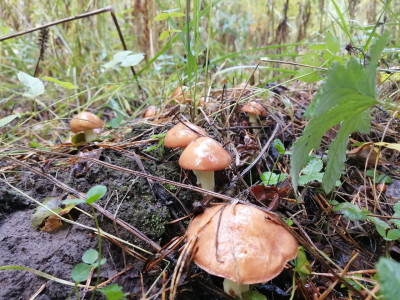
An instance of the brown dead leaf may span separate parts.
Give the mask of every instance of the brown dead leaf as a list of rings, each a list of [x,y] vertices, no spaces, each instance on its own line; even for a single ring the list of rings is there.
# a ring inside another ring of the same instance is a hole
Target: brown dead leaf
[[[63,224],[60,218],[56,215],[52,215],[47,218],[43,227],[39,229],[41,230],[39,231],[48,232],[53,232],[59,229],[63,226]]]

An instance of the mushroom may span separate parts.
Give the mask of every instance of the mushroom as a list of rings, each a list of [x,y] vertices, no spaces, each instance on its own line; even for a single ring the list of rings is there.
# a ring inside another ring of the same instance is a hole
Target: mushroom
[[[190,96],[190,94],[189,87],[185,86],[181,86],[183,87],[177,87],[174,91],[172,95],[172,99],[182,104],[186,103],[190,103],[192,100]]]
[[[152,105],[148,107],[145,111],[143,115],[143,118],[155,117],[160,111],[160,109],[153,105]]]
[[[85,136],[85,141],[88,142],[92,141],[92,140],[96,139],[96,134],[93,130],[98,130],[102,128],[104,124],[99,117],[98,117],[92,113],[88,112],[81,112],[72,119],[70,123],[70,128],[72,132],[76,133],[80,132],[84,132]]]
[[[225,278],[224,287],[226,292],[232,296],[236,295],[241,297],[242,291],[249,289],[245,285],[265,282],[279,275],[288,261],[297,257],[298,243],[291,233],[282,225],[280,220],[272,214],[253,206],[235,203],[237,204],[220,204],[212,207],[194,218],[187,229],[187,240],[196,239],[194,262],[201,268],[211,274]]]
[[[258,117],[260,116],[265,117],[267,114],[267,112],[264,107],[260,104],[254,101],[249,101],[251,102],[247,102],[242,108],[242,112],[248,113],[249,117],[249,120],[252,126],[257,126],[258,124]]]
[[[182,122],[184,123],[179,123],[170,129],[166,134],[164,141],[164,146],[171,148],[186,147],[190,143],[196,139],[201,136],[209,136],[205,130],[198,126],[189,122]]]
[[[202,188],[212,191],[214,191],[214,171],[223,169],[230,165],[232,161],[232,159],[228,152],[216,141],[209,137],[200,137],[188,145],[182,153],[179,159],[179,165],[183,168],[193,171],[197,177],[198,184],[201,184]]]

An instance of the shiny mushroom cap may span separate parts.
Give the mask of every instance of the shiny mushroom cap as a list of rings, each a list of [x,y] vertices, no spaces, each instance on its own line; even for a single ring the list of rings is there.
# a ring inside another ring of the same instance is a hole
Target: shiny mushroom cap
[[[84,131],[96,129],[98,128],[102,128],[104,125],[103,121],[98,117],[92,113],[88,112],[81,112],[72,119],[70,123],[70,128],[72,132],[76,133]]]
[[[228,152],[216,141],[209,137],[200,137],[188,145],[182,153],[179,159],[179,165],[183,168],[190,170],[201,171],[212,171],[221,170],[225,168],[231,164],[232,159]]]
[[[293,259],[297,256],[298,244],[296,240],[288,230],[277,221],[275,216],[252,206],[241,204],[222,204],[211,207],[193,219],[188,228],[187,233],[188,239],[196,238],[194,261],[197,265],[211,274],[229,279],[239,284],[251,284],[265,282],[279,275],[288,261]]]
[[[182,122],[184,123],[179,123],[170,129],[166,134],[164,141],[164,146],[171,148],[186,147],[190,143],[202,135],[203,136],[208,136],[207,132],[200,127],[196,125],[189,122]]]
[[[242,108],[242,111],[247,113],[265,117],[267,114],[267,112],[264,107],[260,104],[254,101],[249,101],[251,102],[247,102]]]

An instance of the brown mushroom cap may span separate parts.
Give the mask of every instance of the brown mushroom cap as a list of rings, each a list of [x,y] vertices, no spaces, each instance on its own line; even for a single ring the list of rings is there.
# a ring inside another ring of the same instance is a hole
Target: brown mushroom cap
[[[83,131],[96,129],[98,128],[102,128],[105,124],[101,121],[102,120],[92,113],[88,112],[81,112],[72,119],[70,123],[70,127],[71,131],[75,133]]]
[[[184,123],[179,123],[170,129],[166,134],[164,141],[164,146],[171,148],[186,147],[190,143],[196,139],[201,135],[208,136],[207,132],[200,127],[196,125],[189,122],[182,122]]]
[[[225,168],[231,164],[232,159],[228,152],[216,141],[209,137],[200,137],[188,145],[182,153],[179,159],[179,165],[183,168],[190,170],[201,171],[212,171],[221,170]]]
[[[248,102],[242,107],[242,111],[247,113],[265,117],[267,114],[267,112],[264,107],[260,104],[254,101],[249,101],[251,102]]]
[[[156,116],[160,111],[160,109],[153,105],[152,105],[148,107],[145,111],[143,115],[143,118],[147,118]]]
[[[210,274],[226,278],[241,284],[249,284],[265,282],[279,275],[287,261],[294,259],[297,255],[298,247],[297,241],[287,229],[278,223],[275,216],[252,206],[240,204],[221,204],[210,208],[200,215],[193,219],[188,228],[187,233],[188,240],[197,237],[194,259],[195,263]]]
[[[192,100],[190,96],[190,94],[189,87],[185,86],[181,86],[183,87],[177,87],[174,91],[172,95],[172,99],[178,102],[183,103],[190,103]]]

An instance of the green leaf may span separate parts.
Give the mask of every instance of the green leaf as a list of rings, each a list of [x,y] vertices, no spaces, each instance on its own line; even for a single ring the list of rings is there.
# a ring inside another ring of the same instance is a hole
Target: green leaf
[[[45,89],[43,83],[40,79],[33,77],[25,73],[20,71],[17,76],[18,76],[18,78],[25,87],[28,90],[24,93],[24,97],[25,96],[32,99],[37,97],[45,92]]]
[[[250,290],[243,293],[243,300],[267,300],[266,296],[265,296],[256,290]]]
[[[102,185],[98,185],[93,187],[88,191],[86,197],[87,195],[86,203],[91,204],[93,203],[104,196],[106,194],[107,190],[108,189],[104,186]]]
[[[395,213],[394,212],[393,217],[398,218],[400,218],[400,202],[398,202],[394,205],[394,209]],[[399,229],[400,229],[400,219],[392,219],[391,222],[392,223]]]
[[[105,264],[107,260],[105,259],[107,258],[101,258],[99,262],[97,261],[91,264],[92,267],[96,268],[100,266]]]
[[[280,155],[285,154],[285,149],[284,145],[281,140],[277,139],[275,139],[273,143],[273,145],[278,151],[278,152]]]
[[[168,12],[163,12],[158,15],[153,19],[156,21],[163,21],[171,17],[182,17],[186,15],[183,13],[178,12],[174,11],[170,11]]]
[[[285,180],[287,176],[288,175],[284,173],[280,174],[276,174],[272,172],[264,172],[260,177],[262,181],[263,184],[267,186],[270,185],[276,185],[281,182]]]
[[[367,219],[367,215],[371,212],[362,210],[356,205],[348,202],[344,202],[334,206],[334,211],[340,211],[343,215],[343,216],[352,221],[361,220],[365,220]]]
[[[8,124],[14,120],[14,119],[18,117],[18,115],[10,115],[1,119],[0,120],[0,127],[2,127]]]
[[[296,260],[296,263],[294,271],[298,274],[303,284],[305,284],[308,275],[310,275],[312,270],[303,247],[301,246],[300,245]]]
[[[126,299],[125,295],[123,292],[122,287],[117,284],[112,284],[110,285],[96,290],[104,294],[107,300],[121,300]]]
[[[99,256],[98,252],[94,249],[89,249],[83,254],[82,259],[82,261],[88,264],[91,264],[97,261],[99,257]]]
[[[144,54],[142,53],[133,54],[133,52],[131,51],[121,51],[115,54],[114,53],[113,59],[104,65],[105,68],[111,68],[120,65],[124,67],[134,66],[140,63],[144,58]]]
[[[320,172],[321,171],[323,167],[323,163],[321,159],[312,159],[301,172],[304,175],[300,175],[298,181],[300,186],[303,186],[315,180],[319,182],[322,182],[322,180],[324,173]]]
[[[160,41],[166,38],[172,33],[182,32],[181,30],[173,29],[169,29],[171,30],[167,30],[161,33],[159,38],[159,42]]]
[[[367,170],[366,175],[374,180],[375,179],[374,183],[385,183],[389,184],[393,182],[392,178],[390,176],[383,173],[378,173],[377,171],[375,174],[375,170]]]
[[[390,259],[384,258],[380,258],[379,262],[377,263],[376,268],[378,272],[377,275],[378,281],[380,285],[380,292],[383,296],[385,300],[397,300],[400,294],[400,263],[394,261]]]
[[[332,65],[323,84],[319,88],[314,99],[308,108],[306,114],[311,119],[304,130],[303,135],[293,144],[293,156],[291,162],[291,175],[294,189],[297,189],[300,171],[306,163],[310,151],[318,147],[325,132],[334,126],[340,125],[337,135],[329,150],[328,161],[323,179],[324,190],[329,193],[334,187],[342,172],[345,159],[345,155],[349,134],[355,131],[359,131],[364,133],[368,132],[370,125],[369,108],[377,103],[376,96],[376,81],[377,63],[380,54],[387,43],[389,35],[385,33],[371,48],[370,55],[371,59],[370,63],[364,70],[360,63],[355,59],[350,59],[346,66],[336,63]]]
[[[67,82],[61,81],[55,78],[49,77],[44,77],[43,80],[46,80],[54,83],[64,88],[69,89],[77,89],[78,87],[73,84],[69,82]]]
[[[136,54],[129,55],[126,57],[121,62],[121,66],[124,67],[136,66],[137,65],[144,59],[144,54],[142,53],[138,53]]]
[[[74,281],[79,282],[86,281],[88,278],[90,273],[91,267],[91,266],[84,263],[80,263],[74,267],[72,271],[71,276]]]
[[[340,44],[336,37],[332,35],[332,33],[331,32],[327,32],[326,35],[325,44],[327,49],[333,54],[339,52],[340,48]]]
[[[62,204],[67,205],[76,205],[84,203],[86,203],[86,201],[81,199],[65,199],[67,200],[63,200],[62,203]]]

